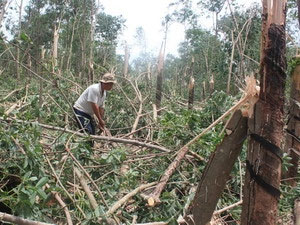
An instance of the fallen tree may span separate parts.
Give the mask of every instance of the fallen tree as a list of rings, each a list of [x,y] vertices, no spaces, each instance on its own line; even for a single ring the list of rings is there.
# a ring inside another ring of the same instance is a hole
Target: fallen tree
[[[94,140],[105,141],[120,143],[133,145],[161,151],[166,152],[171,152],[171,150],[167,149],[164,147],[134,140],[130,139],[116,138],[117,137],[108,136],[88,135],[84,134],[65,128],[57,127],[40,123],[36,122],[30,122],[17,119],[7,118],[0,117],[0,120],[10,122],[14,121],[20,123],[30,124],[40,126],[44,128],[54,130],[61,131],[73,134],[82,137],[88,137]]]
[[[0,212],[0,221],[13,223],[19,225],[55,225],[53,224],[52,224],[41,222],[25,219],[20,217],[14,216],[10,214]]]

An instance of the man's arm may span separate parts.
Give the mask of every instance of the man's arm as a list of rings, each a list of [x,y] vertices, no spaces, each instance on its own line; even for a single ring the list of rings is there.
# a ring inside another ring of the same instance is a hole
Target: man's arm
[[[99,122],[98,126],[103,132],[105,129],[105,123],[103,119],[103,112],[100,111],[100,107],[98,107],[95,103],[91,102],[90,103],[92,107],[92,109],[96,116]]]

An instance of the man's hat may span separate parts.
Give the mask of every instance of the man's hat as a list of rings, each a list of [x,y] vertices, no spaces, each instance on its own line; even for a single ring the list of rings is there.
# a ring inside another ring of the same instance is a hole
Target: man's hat
[[[114,74],[108,73],[106,73],[102,76],[102,80],[101,78],[100,82],[105,83],[116,83],[115,77]]]

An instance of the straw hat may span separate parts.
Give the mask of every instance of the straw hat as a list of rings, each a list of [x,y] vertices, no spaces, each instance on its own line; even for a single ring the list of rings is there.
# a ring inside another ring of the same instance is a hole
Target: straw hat
[[[102,76],[102,80],[101,78],[100,82],[105,83],[116,83],[115,77],[114,74],[108,73],[106,73]]]

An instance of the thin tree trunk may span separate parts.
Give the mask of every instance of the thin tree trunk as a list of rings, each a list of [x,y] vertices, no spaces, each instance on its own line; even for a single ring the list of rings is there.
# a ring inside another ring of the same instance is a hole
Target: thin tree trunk
[[[53,224],[46,223],[35,221],[24,219],[20,217],[18,217],[5,213],[0,212],[0,221],[3,221],[19,225],[55,225]]]
[[[89,61],[88,73],[89,75],[89,81],[92,83],[94,83],[94,63],[93,61],[94,55],[93,51],[94,47],[94,42],[95,24],[95,10],[93,6],[91,8],[91,20],[90,37],[90,44]]]
[[[77,17],[78,13],[76,13],[74,20],[73,26],[72,27],[72,31],[70,43],[69,52],[67,60],[66,70],[69,71],[70,67],[70,64],[72,56],[73,43],[75,31],[75,26],[77,22]]]
[[[54,26],[53,37],[53,44],[52,61],[53,59],[52,64],[52,72],[55,72],[55,68],[57,67],[58,49],[58,45],[59,35],[58,30],[59,32],[59,28],[56,27],[56,25]]]
[[[243,117],[241,111],[237,110],[229,122],[226,128],[227,134],[211,156],[203,173],[196,192],[193,202],[189,208],[189,211],[193,214],[192,221],[187,214],[185,219],[189,224],[204,225],[210,221],[219,199],[222,193],[234,164],[242,149],[243,143],[247,136],[247,117]]]
[[[231,31],[232,39],[232,49],[230,61],[229,70],[228,76],[227,87],[227,94],[230,94],[230,85],[231,83],[232,69],[234,57],[235,47],[236,43],[234,39],[234,35],[233,31]]]
[[[194,94],[195,80],[193,76],[194,75],[191,75],[189,83],[189,94],[188,105],[188,109],[192,110],[191,109],[193,108],[194,98]]]
[[[129,52],[127,43],[125,43],[125,56],[124,63],[123,74],[126,79],[128,75],[129,56]]]
[[[156,109],[158,110],[160,109],[161,105],[162,95],[162,80],[163,82],[162,75],[163,71],[164,57],[163,49],[164,41],[161,46],[158,62],[157,80],[156,87],[156,100],[155,105],[156,103]],[[159,115],[159,110],[158,112]]]
[[[75,167],[74,166],[74,171],[79,180],[80,183],[85,192],[86,193],[90,203],[93,209],[96,210],[98,208],[98,204],[96,200],[87,183],[84,177],[84,175],[82,175],[80,171]]]
[[[41,79],[39,79],[40,86],[39,87],[39,110],[38,121],[40,124],[41,120],[41,116],[40,113],[42,109],[43,101],[43,80]],[[44,46],[42,46],[41,48],[40,57],[41,55],[40,59],[40,63],[38,63],[39,73],[41,77],[43,73],[43,69],[41,65],[42,65],[43,59],[44,61],[45,51]]]
[[[202,86],[203,86],[202,91],[202,97],[204,101],[206,97],[206,83],[207,82],[203,81]]]
[[[19,28],[18,33],[18,39],[20,39],[21,33],[21,22],[22,14],[23,0],[21,0],[19,8],[19,25],[18,30]],[[17,78],[19,81],[20,77],[20,66],[18,62],[20,62],[20,50],[18,46],[17,48],[17,57],[16,55],[17,61],[16,65],[17,71],[16,69],[17,73]]]
[[[194,94],[195,80],[193,76],[194,59],[194,57],[192,57],[192,60],[190,68],[190,77],[188,89],[189,89],[189,94],[188,105],[188,109],[192,109],[193,108],[194,98]]]
[[[262,53],[260,73],[261,73],[260,86],[261,84],[259,99],[255,106],[253,119],[250,119],[248,124],[250,137],[248,148],[247,165],[246,176],[244,188],[244,194],[241,224],[245,225],[256,224],[273,225],[277,223],[277,213],[278,201],[280,194],[279,188],[281,176],[281,152],[280,148],[283,134],[283,114],[286,61],[285,54],[285,48],[286,44],[285,39],[286,0],[279,1],[277,0],[263,0],[262,43]]]
[[[297,65],[294,69],[292,77],[292,82],[290,100],[290,106],[289,115],[286,132],[285,146],[285,150],[289,155],[291,159],[290,162],[293,165],[289,167],[287,172],[283,176],[287,183],[292,186],[296,186],[297,182],[296,178],[298,173],[298,166],[300,151],[300,145],[299,141],[300,133],[300,120],[299,122],[300,115],[300,111],[299,107],[300,101],[300,65]],[[297,57],[299,61],[300,57]]]

